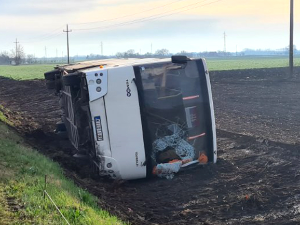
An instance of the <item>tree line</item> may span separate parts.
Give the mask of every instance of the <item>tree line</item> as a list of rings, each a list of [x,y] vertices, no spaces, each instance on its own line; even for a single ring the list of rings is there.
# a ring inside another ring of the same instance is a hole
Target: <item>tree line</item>
[[[26,55],[24,50],[22,46],[20,45],[18,45],[16,50],[13,50],[13,48],[10,52],[6,51],[0,52],[0,65],[6,65],[11,64],[18,65],[26,63],[30,64],[35,63],[37,59],[35,58],[33,54],[28,54]]]
[[[210,51],[200,52],[190,52],[182,51],[175,54],[164,48],[156,50],[154,53],[148,52],[142,54],[138,52],[133,49],[130,49],[124,52],[119,52],[114,55],[106,55],[92,54],[85,56],[74,56],[70,58],[72,62],[78,61],[93,60],[97,59],[118,58],[165,58],[169,57],[173,55],[185,55],[189,57],[216,57],[239,56],[264,55],[288,55],[289,51],[289,46],[284,48],[274,50],[270,49],[245,49],[239,52]],[[5,51],[0,53],[0,65],[6,64],[6,65],[10,64],[17,65],[23,64],[44,63],[52,62],[53,63],[64,63],[64,57],[58,58],[59,57],[41,58],[37,58],[32,54],[25,54],[23,47],[19,45],[16,50],[12,50],[9,52]],[[300,52],[295,45],[294,48],[294,54],[300,54]]]
[[[117,58],[133,58],[156,57],[166,57],[171,55],[171,54],[168,49],[162,49],[156,50],[154,54],[153,54],[149,52],[145,53],[146,54],[141,54],[137,52],[133,49],[131,49],[125,52],[118,52],[116,55]]]

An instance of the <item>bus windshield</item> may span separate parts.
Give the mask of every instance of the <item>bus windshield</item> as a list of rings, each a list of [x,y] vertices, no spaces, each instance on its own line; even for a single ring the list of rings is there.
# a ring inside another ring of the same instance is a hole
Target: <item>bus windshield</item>
[[[202,152],[207,155],[207,129],[210,121],[206,114],[210,112],[207,91],[205,73],[201,74],[196,61],[189,61],[185,64],[163,63],[140,66],[141,79],[143,91],[144,113],[144,119],[146,120],[148,132],[152,145],[152,150],[151,157],[154,164],[167,163],[175,159],[182,160],[187,159],[196,160]]]

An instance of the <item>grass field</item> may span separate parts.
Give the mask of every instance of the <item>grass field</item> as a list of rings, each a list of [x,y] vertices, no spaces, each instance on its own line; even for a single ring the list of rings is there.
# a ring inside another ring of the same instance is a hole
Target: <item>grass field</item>
[[[28,224],[48,224],[46,225],[66,224],[48,198],[44,199],[42,193],[44,185],[44,175],[48,174],[47,190],[50,195],[58,206],[63,214],[71,224],[81,225],[112,224],[124,224],[115,217],[110,216],[107,212],[99,209],[97,205],[97,199],[85,191],[75,186],[74,183],[64,177],[63,172],[60,166],[26,145],[21,137],[1,122],[0,123],[0,225],[20,224],[24,225]]]
[[[53,69],[55,65],[53,64],[38,64],[36,65],[22,65],[18,66],[8,65],[0,65],[0,76],[3,76],[18,80],[38,79],[43,79],[44,77],[44,73]]]
[[[289,65],[289,61],[288,57],[230,57],[232,58],[227,58],[221,59],[223,58],[213,59],[207,59],[207,61],[208,67],[210,71],[233,70],[244,69],[267,68],[286,67],[290,66]],[[296,57],[294,60],[294,65],[296,66],[300,66],[300,57]]]
[[[210,71],[231,70],[243,69],[264,68],[284,67],[288,67],[289,64],[288,57],[232,57],[228,58],[208,58],[207,61],[208,67]],[[48,71],[52,70],[55,65],[53,64],[40,64],[38,65],[30,65],[12,66],[10,65],[0,66],[0,76],[10,77],[10,78],[19,80],[36,79],[44,79],[44,73]],[[300,66],[300,57],[295,57],[295,66]]]

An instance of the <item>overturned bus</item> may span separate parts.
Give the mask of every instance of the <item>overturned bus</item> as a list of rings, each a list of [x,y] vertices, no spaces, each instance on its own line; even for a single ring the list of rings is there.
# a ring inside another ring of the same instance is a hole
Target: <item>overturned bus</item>
[[[216,162],[217,158],[216,133],[213,104],[208,70],[204,59],[191,59],[184,56],[173,56],[172,59],[111,59],[90,61],[55,67],[55,69],[44,74],[48,89],[54,89],[59,97],[59,103],[62,110],[62,122],[57,123],[56,133],[61,134],[67,133],[69,139],[80,155],[85,155],[91,157],[101,175],[107,175],[115,179],[135,179],[144,178],[155,174],[172,178],[172,173],[177,172],[182,167],[192,164],[211,162]]]

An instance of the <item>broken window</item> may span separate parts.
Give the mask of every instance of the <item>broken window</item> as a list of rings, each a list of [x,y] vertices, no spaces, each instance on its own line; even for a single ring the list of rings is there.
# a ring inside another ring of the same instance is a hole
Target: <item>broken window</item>
[[[151,64],[140,66],[141,79],[142,81],[144,109],[145,113],[144,117],[146,121],[148,129],[148,133],[152,142],[152,150],[151,157],[154,165],[168,163],[173,160],[197,160],[201,154],[207,155],[208,146],[207,145],[207,115],[204,114],[210,111],[205,109],[209,104],[208,99],[202,95],[208,90],[202,90],[202,87],[206,86],[200,78],[199,70],[196,61],[190,61],[186,64],[175,64],[171,63]]]

